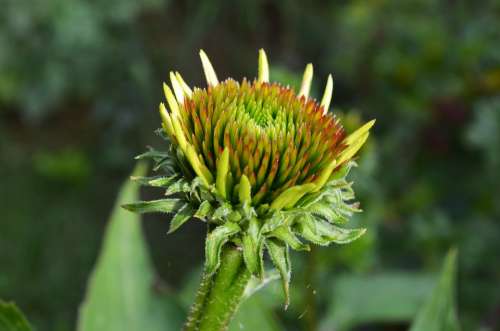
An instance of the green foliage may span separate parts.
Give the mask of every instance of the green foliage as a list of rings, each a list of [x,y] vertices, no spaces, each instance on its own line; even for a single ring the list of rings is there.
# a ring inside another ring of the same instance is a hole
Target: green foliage
[[[155,290],[155,275],[142,234],[140,217],[121,208],[123,202],[138,199],[138,185],[132,182],[127,182],[120,191],[116,204],[109,221],[102,246],[101,252],[94,270],[90,278],[85,299],[81,307],[78,323],[78,331],[113,330],[165,330],[166,326],[173,329],[180,329],[183,313],[178,307],[172,296],[167,296]],[[140,164],[134,172],[134,176],[142,176],[145,171],[145,164]]]
[[[432,294],[421,309],[409,331],[459,331],[460,329],[458,318],[455,306],[456,271],[457,265],[457,250],[451,250],[448,254],[444,262],[439,281],[436,285]]]
[[[151,0],[138,2],[129,0],[113,1],[71,1],[51,0],[35,5],[22,1],[9,0],[3,2],[0,14],[0,66],[3,73],[0,78],[0,104],[8,104],[21,113],[24,118],[30,121],[40,121],[67,101],[69,94],[79,100],[93,99],[99,108],[110,107],[110,99],[116,106],[126,93],[127,89],[137,91],[138,85],[145,90],[152,78],[151,68],[148,63],[144,50],[139,47],[142,38],[136,33],[139,23],[138,18],[145,12],[162,8],[163,0]],[[112,86],[119,86],[121,91],[116,96],[101,92]],[[123,82],[134,81],[133,88]],[[147,95],[148,91],[142,90],[143,97]]]
[[[31,331],[32,329],[28,322],[16,305],[12,303],[8,303],[0,300],[0,330],[5,331]]]
[[[376,322],[403,322],[411,320],[430,292],[434,283],[434,278],[429,275],[397,272],[362,276],[344,275],[333,278],[330,295],[332,299],[331,304],[326,314],[326,318],[321,322],[320,330],[350,330],[356,326]]]

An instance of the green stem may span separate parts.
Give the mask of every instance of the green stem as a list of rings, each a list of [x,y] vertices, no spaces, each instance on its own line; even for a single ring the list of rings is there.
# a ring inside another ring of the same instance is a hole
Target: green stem
[[[221,264],[216,274],[211,276],[204,274],[196,298],[184,327],[184,331],[220,331],[227,330],[229,324],[241,301],[244,290],[251,276],[244,263],[241,251],[234,247],[226,247],[222,253]]]

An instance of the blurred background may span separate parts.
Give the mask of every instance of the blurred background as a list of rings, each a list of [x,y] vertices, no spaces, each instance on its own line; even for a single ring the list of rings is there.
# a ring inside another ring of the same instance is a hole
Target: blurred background
[[[348,130],[369,119],[377,118],[376,128],[351,178],[364,211],[352,222],[368,226],[368,234],[351,246],[318,248],[310,255],[294,254],[292,306],[285,312],[277,305],[273,316],[289,330],[329,330],[329,319],[351,330],[406,330],[408,315],[430,286],[449,248],[459,248],[458,308],[463,330],[500,330],[500,2],[416,0],[339,1],[245,0],[238,1],[106,0],[2,0],[0,12],[0,298],[16,301],[38,330],[73,330],[88,278],[98,254],[103,232],[118,190],[134,166],[133,157],[150,145],[160,149],[163,143],[153,132],[159,125],[156,107],[163,98],[161,83],[167,80],[169,70],[179,70],[190,85],[205,86],[197,51],[202,47],[209,55],[220,78],[255,77],[258,48],[266,48],[272,69],[271,79],[298,86],[305,63],[311,62],[315,65],[314,96],[320,96],[329,72],[335,77],[333,111],[341,115]],[[155,267],[168,288],[178,292],[203,262],[204,226],[192,221],[181,231],[167,237],[168,221],[160,216],[147,216],[144,225]],[[385,311],[366,312],[366,300]],[[144,191],[144,198],[158,197],[158,191]],[[359,298],[359,289],[364,288],[365,297]]]

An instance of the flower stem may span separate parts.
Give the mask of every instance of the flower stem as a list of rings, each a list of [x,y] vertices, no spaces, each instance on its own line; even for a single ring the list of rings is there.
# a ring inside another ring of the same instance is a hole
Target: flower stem
[[[209,276],[204,273],[196,298],[184,327],[184,331],[222,331],[227,330],[229,324],[241,301],[244,290],[250,278],[251,274],[247,269],[243,260],[242,252],[235,247],[231,246],[224,249],[222,253],[221,264],[216,274]]]

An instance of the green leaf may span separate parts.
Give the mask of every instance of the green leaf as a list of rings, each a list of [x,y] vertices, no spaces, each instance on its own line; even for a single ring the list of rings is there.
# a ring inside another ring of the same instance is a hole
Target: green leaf
[[[460,327],[456,311],[455,296],[456,268],[457,254],[457,250],[451,250],[446,257],[442,271],[438,282],[431,295],[419,312],[411,327],[410,331],[459,331]]]
[[[268,294],[260,291],[243,302],[239,308],[234,318],[231,322],[229,327],[229,331],[239,331],[246,330],[251,331],[255,330],[262,331],[280,331],[285,329],[278,323],[276,316],[273,313],[273,306],[274,302],[270,302]]]
[[[0,330],[5,331],[31,331],[32,329],[28,322],[22,313],[14,303],[8,303],[0,300]]]
[[[194,210],[190,204],[185,204],[177,213],[172,219],[170,225],[168,233],[172,233],[178,229],[180,227],[192,217],[193,217]]]
[[[413,318],[427,294],[431,292],[435,279],[432,275],[396,272],[371,275],[340,275],[331,280],[332,285],[331,293],[326,293],[324,297],[331,297],[332,301],[326,313],[326,317],[320,324],[320,331],[336,330],[341,331],[353,330],[357,326],[369,323],[377,323],[404,322]]]
[[[122,207],[129,211],[137,213],[150,213],[154,212],[169,213],[174,213],[178,211],[183,205],[183,201],[179,199],[164,199],[148,201],[140,201],[132,203],[123,204]]]
[[[274,265],[278,270],[281,276],[283,290],[285,298],[285,310],[288,306],[290,301],[289,290],[289,286],[291,274],[291,266],[289,257],[288,246],[278,241],[271,239],[265,240],[265,242],[270,258]]]
[[[205,255],[206,271],[208,275],[212,275],[218,268],[220,264],[220,255],[222,246],[228,241],[231,236],[239,232],[240,228],[236,223],[227,222],[224,224],[216,227],[213,231],[209,233],[206,239],[205,246]]]
[[[121,330],[140,331],[145,330],[158,331],[168,329],[177,330],[181,328],[184,313],[172,298],[158,295],[153,288],[155,276],[142,233],[140,219],[138,215],[126,211],[120,207],[122,203],[138,199],[138,184],[128,181],[120,191],[117,201],[106,230],[102,247],[95,267],[90,278],[85,299],[81,307],[78,322],[78,331],[93,331],[97,330],[116,331]],[[139,165],[133,174],[142,175],[145,169],[143,165]]]

